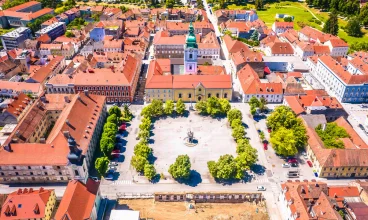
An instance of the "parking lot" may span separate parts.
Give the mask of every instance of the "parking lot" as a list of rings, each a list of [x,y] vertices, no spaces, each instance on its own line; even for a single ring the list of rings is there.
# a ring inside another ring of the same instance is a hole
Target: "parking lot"
[[[184,117],[160,119],[154,123],[153,134],[151,138],[153,142],[150,146],[153,150],[153,154],[157,159],[155,162],[155,167],[158,173],[163,173],[167,176],[169,176],[168,170],[170,165],[175,162],[178,155],[187,154],[190,158],[192,166],[192,170],[196,171],[200,174],[202,179],[208,178],[209,174],[207,166],[207,162],[211,160],[217,160],[221,155],[228,154],[236,155],[236,144],[231,135],[231,129],[227,125],[227,119],[216,119],[209,117],[200,116],[193,112],[191,112],[188,117]],[[184,139],[187,135],[188,129],[190,129],[194,132],[194,136],[198,143],[195,147],[186,147]]]

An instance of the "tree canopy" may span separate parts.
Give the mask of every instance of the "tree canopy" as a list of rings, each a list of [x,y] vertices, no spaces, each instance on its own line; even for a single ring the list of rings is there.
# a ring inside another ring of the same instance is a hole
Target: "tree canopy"
[[[176,159],[175,163],[171,164],[169,168],[169,173],[176,179],[187,179],[190,177],[190,173],[191,165],[188,155],[179,155]]]
[[[333,10],[329,15],[329,17],[325,24],[324,25],[322,30],[324,33],[328,33],[337,36],[339,28],[338,23],[338,19],[337,14],[335,10]]]
[[[146,164],[148,164],[148,160],[144,157],[139,155],[134,155],[131,160],[131,166],[135,168],[137,172],[143,172]]]
[[[183,115],[185,112],[186,107],[185,106],[184,102],[181,100],[183,99],[179,99],[176,104],[176,111],[179,115]]]
[[[345,30],[349,36],[357,37],[361,37],[363,36],[363,32],[362,32],[360,24],[360,20],[356,17],[349,19],[347,26],[346,24]]]
[[[120,118],[122,114],[120,108],[117,106],[112,106],[109,110],[108,112],[110,116],[111,115],[115,114],[116,116],[116,117]]]
[[[121,119],[123,121],[128,122],[132,120],[133,116],[133,115],[130,110],[128,105],[124,105],[123,108]]]
[[[231,124],[233,120],[237,119],[242,120],[242,114],[240,110],[236,109],[233,109],[229,110],[227,114],[227,118],[230,124]]]
[[[334,122],[326,124],[324,130],[323,128],[324,126],[320,124],[315,129],[316,132],[323,142],[326,149],[327,148],[332,149],[336,148],[339,149],[343,149],[344,147],[344,143],[339,139],[342,138],[346,138],[350,137],[346,130],[342,127],[339,126]]]
[[[134,154],[140,156],[147,158],[152,154],[152,150],[148,145],[143,143],[144,142],[141,142],[137,144],[134,149]]]
[[[217,162],[215,161],[208,161],[207,164],[210,173],[215,179],[224,180],[235,179],[239,179],[243,178],[244,174],[244,173],[240,166],[236,161],[232,155],[226,154],[227,155],[220,156],[219,160]]]
[[[101,158],[97,158],[95,162],[95,167],[97,171],[100,176],[104,176],[106,173],[108,169],[109,161],[110,160],[106,157],[99,157]]]
[[[293,130],[289,129],[284,128],[286,127],[282,127],[277,130],[278,131],[272,132],[270,140],[271,144],[277,154],[285,156],[291,156],[295,155],[298,151],[298,150],[296,146],[296,142],[294,136]]]
[[[100,146],[101,150],[106,157],[110,157],[115,145],[115,140],[113,138],[104,136],[100,139]]]
[[[165,102],[164,113],[167,115],[172,115],[174,111],[174,102],[172,100],[168,100]]]
[[[152,180],[155,176],[156,175],[156,171],[153,165],[151,164],[146,163],[144,167],[144,176],[146,176],[148,180]]]

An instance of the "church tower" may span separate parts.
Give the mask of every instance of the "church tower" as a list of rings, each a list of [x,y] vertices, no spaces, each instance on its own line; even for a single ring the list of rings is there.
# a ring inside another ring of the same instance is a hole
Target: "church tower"
[[[184,55],[184,59],[185,73],[188,74],[197,74],[197,62],[198,50],[198,46],[196,42],[196,37],[194,33],[194,29],[192,23],[192,21],[189,26],[189,34],[187,35],[185,48]]]

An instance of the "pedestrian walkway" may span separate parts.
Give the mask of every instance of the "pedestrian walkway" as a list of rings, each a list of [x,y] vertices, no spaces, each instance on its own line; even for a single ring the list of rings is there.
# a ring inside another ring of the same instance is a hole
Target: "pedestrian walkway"
[[[119,180],[115,181],[111,184],[114,185],[131,185],[134,183],[132,181],[128,180]]]
[[[257,176],[256,179],[254,179],[250,182],[255,183],[268,183],[269,182],[268,178],[267,178],[264,176]]]

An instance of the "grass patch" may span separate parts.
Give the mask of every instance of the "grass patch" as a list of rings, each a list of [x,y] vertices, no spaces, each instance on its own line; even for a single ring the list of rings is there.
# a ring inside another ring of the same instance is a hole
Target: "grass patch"
[[[232,10],[249,10],[255,7],[253,5],[249,5],[248,3],[248,5],[244,3],[245,4],[231,4],[227,5],[227,9]]]
[[[323,131],[323,127],[321,124],[316,127],[315,130],[318,135],[324,143],[324,147],[330,149],[344,149],[344,144],[340,138],[347,138],[351,137],[349,135],[344,128],[337,125],[337,124],[333,122],[331,123],[327,123],[324,130]]]

